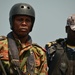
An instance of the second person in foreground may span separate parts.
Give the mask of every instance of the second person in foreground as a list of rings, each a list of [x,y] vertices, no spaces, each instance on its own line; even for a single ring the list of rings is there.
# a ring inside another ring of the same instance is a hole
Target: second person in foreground
[[[68,17],[67,22],[67,24],[65,28],[67,35],[67,37],[65,38],[61,38],[57,39],[54,41],[50,42],[45,45],[45,47],[47,51],[47,57],[49,69],[48,74],[51,75],[75,75],[75,14],[72,14],[72,15]]]

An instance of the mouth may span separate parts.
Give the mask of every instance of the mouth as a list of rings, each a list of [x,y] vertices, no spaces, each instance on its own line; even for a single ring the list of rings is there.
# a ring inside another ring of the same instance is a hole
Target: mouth
[[[26,28],[20,28],[20,31],[25,32],[29,29]]]

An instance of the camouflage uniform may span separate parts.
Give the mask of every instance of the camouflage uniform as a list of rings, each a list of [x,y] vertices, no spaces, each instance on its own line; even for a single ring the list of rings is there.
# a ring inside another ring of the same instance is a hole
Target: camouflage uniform
[[[20,58],[19,62],[21,63],[25,57],[29,57],[24,55],[27,53],[25,52],[29,51],[31,51],[29,52],[34,54],[35,65],[34,63],[35,67],[34,71],[36,73],[33,75],[47,75],[47,63],[46,59],[45,50],[41,47],[36,44],[32,44],[31,38],[29,39],[28,40],[25,44],[26,45],[22,45],[20,41],[21,40],[15,39],[17,47],[18,47],[19,53],[19,58]],[[0,56],[2,61],[4,65],[4,67],[8,67],[9,69],[10,65],[9,58],[8,48],[8,44],[7,37],[2,37],[1,35],[0,46]],[[25,74],[26,72],[27,63],[26,65],[27,62],[28,61],[24,62],[24,65],[22,65],[20,64],[22,72]]]

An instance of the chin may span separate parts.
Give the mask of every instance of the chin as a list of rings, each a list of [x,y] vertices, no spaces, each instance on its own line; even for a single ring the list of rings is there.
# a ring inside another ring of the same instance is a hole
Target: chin
[[[29,34],[18,34],[19,37],[25,37]]]

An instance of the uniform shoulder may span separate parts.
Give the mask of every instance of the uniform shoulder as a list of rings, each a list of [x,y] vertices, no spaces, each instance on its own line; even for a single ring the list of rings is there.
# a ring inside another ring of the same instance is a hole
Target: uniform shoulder
[[[58,38],[60,39],[56,39],[55,41],[48,42],[45,46],[46,51],[48,51],[48,53],[52,54],[53,53],[57,50],[55,49],[59,49],[59,50],[63,48],[61,46],[64,41],[64,39],[62,38]]]
[[[41,46],[36,43],[31,44],[39,50],[43,50],[45,53],[46,50]]]
[[[50,54],[53,54],[55,51],[54,47],[55,48],[54,44],[55,45],[58,43],[55,41],[50,41],[52,42],[48,42],[45,46],[46,52]]]
[[[4,36],[0,36],[0,41],[5,40],[7,38]]]
[[[56,39],[56,42],[60,44],[61,42],[65,41],[65,38],[58,38],[60,39]]]
[[[57,40],[53,41],[46,43],[45,47],[50,47],[59,43],[60,45],[62,41],[63,43],[64,39],[62,38],[58,38],[60,39],[55,39]]]
[[[47,43],[46,42],[45,47],[50,47],[58,42],[54,41],[52,41]]]

